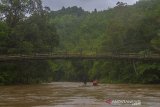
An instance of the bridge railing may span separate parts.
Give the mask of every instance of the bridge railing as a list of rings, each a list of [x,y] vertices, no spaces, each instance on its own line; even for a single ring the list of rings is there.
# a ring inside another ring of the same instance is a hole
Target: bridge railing
[[[24,54],[14,54],[0,55],[0,58],[5,58],[9,57],[13,58],[26,57],[44,57],[59,56],[65,56],[63,57],[71,56],[75,56],[84,57],[82,56],[87,57],[87,56],[94,57],[106,57],[104,56],[113,57],[119,57],[123,58],[124,57],[139,58],[160,58],[160,54],[154,54],[156,53],[151,54],[147,54],[135,53],[116,53],[116,54],[111,52],[103,53],[98,53],[94,54],[96,53],[92,53],[86,54],[88,53],[74,52],[55,52],[51,53],[40,53]]]
[[[159,58],[160,56],[160,54],[154,54],[156,53],[152,54],[154,53],[150,54],[146,54],[136,53],[119,53],[113,54],[115,53],[100,53],[95,56],[106,56],[119,57],[131,57],[135,58],[133,57],[140,58]]]

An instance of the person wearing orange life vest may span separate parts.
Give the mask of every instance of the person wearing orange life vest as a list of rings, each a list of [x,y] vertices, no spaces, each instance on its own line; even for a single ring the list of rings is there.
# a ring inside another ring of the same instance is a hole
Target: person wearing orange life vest
[[[98,85],[98,81],[96,80],[93,81],[93,86],[97,86]]]

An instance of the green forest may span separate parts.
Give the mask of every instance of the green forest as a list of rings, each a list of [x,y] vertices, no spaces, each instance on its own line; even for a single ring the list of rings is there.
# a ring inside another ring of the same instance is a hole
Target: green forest
[[[70,7],[66,8],[64,7],[60,10],[56,11],[50,10],[50,7],[44,7],[41,0],[0,0],[0,56],[4,55],[25,54],[30,55],[38,53],[71,52],[78,52],[83,50],[83,52],[88,54],[109,52],[114,53],[138,53],[142,54],[147,53],[160,54],[160,0],[141,0],[132,6],[122,2],[118,2],[114,8],[108,8],[107,10],[99,11],[95,10],[91,12],[85,11],[80,7]],[[40,60],[38,61],[28,61],[6,62],[0,62],[0,85],[23,84],[31,84],[58,81],[67,81],[82,82],[85,77],[88,81],[97,80],[103,83],[129,83],[152,84],[160,84],[160,63],[156,62],[144,62],[104,60]]]

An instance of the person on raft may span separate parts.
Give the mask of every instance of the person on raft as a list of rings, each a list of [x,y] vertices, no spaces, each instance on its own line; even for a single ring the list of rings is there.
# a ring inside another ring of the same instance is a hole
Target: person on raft
[[[84,76],[83,78],[83,82],[86,87],[87,84],[87,77]]]
[[[93,86],[97,86],[98,85],[98,81],[96,80],[93,81]]]

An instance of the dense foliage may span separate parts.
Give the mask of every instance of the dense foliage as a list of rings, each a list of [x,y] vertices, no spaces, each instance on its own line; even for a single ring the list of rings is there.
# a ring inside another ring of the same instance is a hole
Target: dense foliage
[[[57,46],[59,42],[57,32],[53,24],[50,24],[48,21],[49,10],[47,7],[43,8],[42,5],[41,0],[1,0],[0,9],[1,14],[0,29],[0,53],[1,55],[10,54],[24,54],[43,53],[47,53],[53,51],[54,51],[55,46]],[[26,83],[36,83],[41,81],[45,81],[52,80],[48,77],[51,75],[51,71],[50,71],[48,62],[46,61],[41,62],[39,61],[26,61],[22,62],[18,62],[10,63],[12,62],[6,63],[0,63],[0,83],[3,84],[12,84],[17,83],[21,84]]]
[[[57,50],[63,51],[67,51],[65,50],[76,52],[82,49],[84,54],[91,54],[107,52],[118,53],[122,52],[125,53],[137,53],[144,54],[155,53],[159,54],[160,50],[160,1],[156,0],[141,0],[132,6],[128,6],[127,4],[122,2],[118,3],[116,7],[103,11],[97,12],[96,10],[90,13],[84,11],[80,8],[72,7],[67,8],[63,8],[60,10],[51,12],[50,17],[51,17],[50,22],[56,24],[57,31],[60,37],[60,45]],[[79,71],[90,80],[98,79],[104,82],[115,83],[160,83],[160,67],[159,63],[148,62],[150,63],[127,61],[107,61],[80,61],[76,62],[72,61],[64,66],[64,62],[58,63],[59,64],[54,63],[56,66],[63,67],[63,72],[56,72],[63,77],[59,80],[77,80],[78,78],[82,80]],[[68,76],[68,73],[70,73],[69,79],[64,76]]]
[[[50,11],[48,7],[43,8],[40,0],[27,0],[23,1],[19,0],[1,0],[2,2],[0,6],[1,17],[0,26],[0,54],[15,54],[19,53],[23,54],[44,53],[58,51],[66,51],[75,52],[82,51],[82,53],[92,54],[108,52],[117,53],[121,52],[128,53],[136,53],[145,54],[153,53],[160,54],[160,0],[141,0],[131,7],[125,3],[119,2],[116,7],[101,11],[86,12],[82,8],[74,7],[63,8],[57,11]],[[8,84],[17,83],[30,83],[52,81],[83,81],[83,79],[87,79],[89,81],[97,79],[103,82],[112,83],[160,83],[160,63],[147,62],[119,61],[108,61],[104,60],[98,61],[77,60],[63,61],[55,61],[29,61],[13,63],[0,63],[0,83]],[[19,6],[22,8],[17,8]]]

